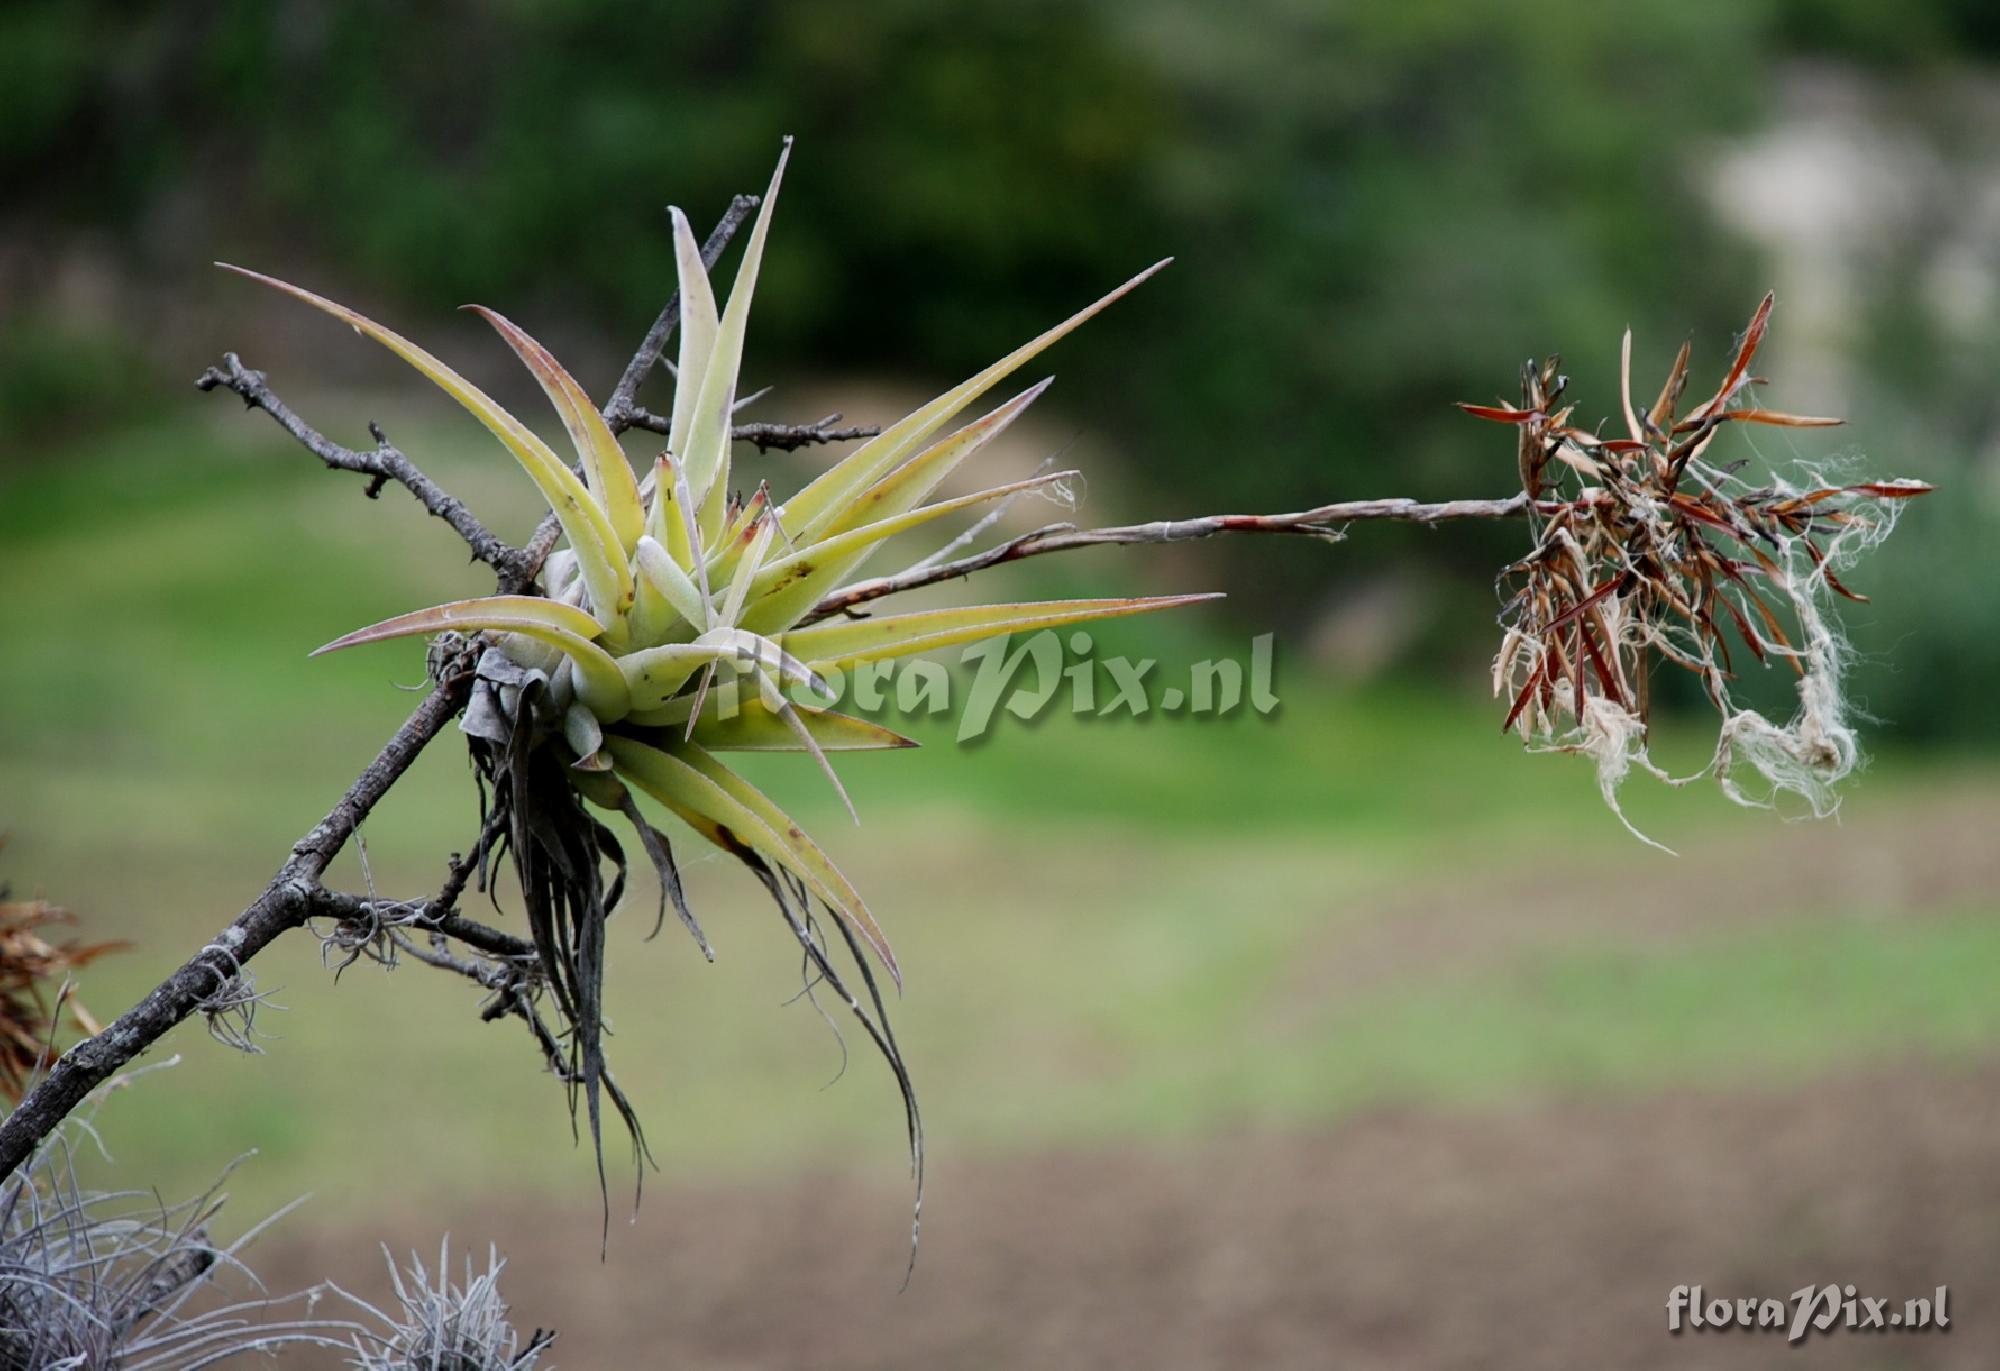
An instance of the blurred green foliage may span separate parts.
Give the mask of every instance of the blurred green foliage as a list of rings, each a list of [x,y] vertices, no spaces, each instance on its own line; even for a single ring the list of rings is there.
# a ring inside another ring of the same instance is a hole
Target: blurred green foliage
[[[40,311],[0,319],[0,435],[11,435],[32,443],[48,437],[75,437],[75,415],[87,410],[96,422],[111,428],[130,420],[161,397],[148,376],[149,359],[134,341],[112,330],[76,324]],[[107,374],[141,378],[137,385],[104,386],[101,378]]]
[[[1615,405],[1615,339],[1631,323],[1649,375],[1684,335],[1717,356],[1771,273],[1718,225],[1700,185],[1716,139],[1756,125],[1777,63],[1799,53],[1917,68],[1994,55],[2000,24],[1974,0],[1923,0],[1891,9],[1847,0],[1327,3],[1323,0],[960,0],[816,0],[813,4],[445,3],[232,0],[140,12],[105,0],[0,10],[0,174],[30,231],[109,233],[147,270],[236,254],[314,281],[401,293],[413,309],[525,299],[619,339],[640,331],[673,277],[661,202],[670,197],[706,223],[733,193],[760,184],[782,133],[801,136],[781,242],[766,271],[757,366],[870,368],[954,379],[1164,253],[1177,267],[1064,348],[1059,394],[1121,434],[1163,515],[1219,506],[1272,510],[1357,494],[1501,494],[1512,480],[1511,446],[1451,412],[1449,401],[1506,394],[1526,353],[1566,346],[1585,405]],[[1227,547],[1219,574],[1230,589],[1303,616],[1298,585],[1363,565],[1268,544]],[[1489,614],[1484,575],[1514,547],[1508,529],[1470,529],[1448,540],[1387,533],[1369,564],[1414,548],[1451,563],[1457,616]],[[1940,614],[1938,660],[1993,666],[1995,651]],[[1896,431],[1921,452],[1954,436],[1923,424]]]

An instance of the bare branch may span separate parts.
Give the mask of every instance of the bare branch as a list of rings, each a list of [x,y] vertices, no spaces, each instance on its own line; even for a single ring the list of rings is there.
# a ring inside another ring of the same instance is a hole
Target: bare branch
[[[626,429],[638,429],[664,436],[670,432],[671,422],[670,416],[661,415],[643,407],[634,405],[622,411]]]
[[[487,563],[505,578],[518,571],[522,555],[484,527],[464,504],[430,479],[371,422],[370,429],[378,444],[372,451],[362,451],[339,445],[305,422],[271,390],[264,373],[245,367],[237,353],[225,353],[222,368],[209,367],[195,383],[198,390],[227,389],[240,397],[248,408],[263,410],[283,429],[330,468],[355,472],[371,477],[365,493],[375,499],[390,480],[407,488],[429,513],[450,525],[468,545],[475,559]]]
[[[464,958],[453,955],[441,938],[433,938],[431,946],[425,947],[397,930],[390,934],[397,951],[434,968],[451,972],[473,982],[489,992],[503,992],[524,973],[520,968],[512,968],[500,962],[476,958]]]
[[[462,943],[490,957],[511,961],[533,961],[539,957],[532,941],[501,932],[457,913],[447,913],[438,917],[430,924],[438,933]]]
[[[343,922],[364,922],[375,916],[387,929],[422,929],[455,939],[490,957],[507,960],[535,959],[538,955],[532,942],[487,926],[454,911],[446,892],[430,900],[400,901],[374,900],[352,893],[323,890],[314,903],[311,918],[329,917]]]
[[[1055,524],[1021,535],[979,553],[945,562],[920,564],[900,573],[856,583],[826,596],[802,622],[809,623],[851,610],[862,603],[970,574],[999,564],[1092,546],[1167,543],[1203,539],[1223,534],[1288,534],[1338,540],[1345,524],[1366,519],[1432,524],[1448,520],[1509,518],[1527,514],[1531,506],[1525,493],[1501,499],[1425,503],[1406,498],[1375,499],[1331,504],[1300,512],[1275,515],[1219,515],[1096,529],[1078,529],[1068,524]]]

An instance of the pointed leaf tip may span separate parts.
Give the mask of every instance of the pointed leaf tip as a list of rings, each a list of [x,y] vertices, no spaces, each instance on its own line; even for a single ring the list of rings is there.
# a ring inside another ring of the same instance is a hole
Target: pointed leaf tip
[[[562,422],[586,476],[589,492],[597,499],[624,552],[629,553],[644,529],[644,510],[636,478],[622,448],[584,389],[544,346],[500,312],[473,303],[460,308],[478,315],[500,335],[537,381]]]
[[[895,423],[826,470],[786,502],[783,511],[787,529],[802,540],[814,541],[845,514],[855,497],[922,448],[952,417],[998,382],[1122,298],[1163,269],[1172,260],[1164,258]]]

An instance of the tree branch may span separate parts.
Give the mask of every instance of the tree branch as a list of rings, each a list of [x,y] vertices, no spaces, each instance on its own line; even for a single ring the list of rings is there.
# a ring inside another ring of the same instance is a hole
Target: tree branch
[[[455,894],[448,885],[437,896],[427,900],[395,901],[375,899],[344,892],[321,890],[308,918],[328,917],[345,922],[363,922],[390,910],[397,916],[387,925],[397,929],[415,929],[442,934],[495,959],[513,961],[538,959],[538,952],[531,941],[495,929],[454,911]]]
[[[203,392],[226,388],[240,397],[248,408],[260,409],[330,468],[355,472],[371,476],[365,494],[376,499],[384,485],[392,480],[408,489],[430,514],[448,523],[468,545],[474,558],[491,566],[505,578],[519,571],[522,554],[488,530],[463,503],[428,478],[405,454],[389,443],[379,426],[369,424],[378,446],[371,451],[358,451],[336,443],[305,422],[271,390],[264,373],[245,367],[236,352],[225,353],[222,368],[209,367],[194,384]]]
[[[845,442],[876,437],[882,432],[880,425],[860,425],[836,427],[843,416],[836,412],[812,423],[797,425],[758,423],[737,425],[732,431],[732,440],[751,442],[762,452],[774,450],[790,452],[806,446]]]

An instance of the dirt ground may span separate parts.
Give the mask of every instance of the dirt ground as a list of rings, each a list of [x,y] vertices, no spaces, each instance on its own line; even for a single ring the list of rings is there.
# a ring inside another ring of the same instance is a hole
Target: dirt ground
[[[904,1252],[896,1228],[907,1192],[838,1175],[741,1190],[666,1185],[649,1194],[636,1227],[614,1218],[609,1263],[595,1261],[595,1213],[504,1200],[457,1228],[457,1239],[501,1244],[517,1321],[560,1326],[553,1362],[567,1368],[1408,1367],[1992,1367],[2000,1257],[2000,1062],[1917,1068],[1751,1094],[1690,1091],[1641,1100],[1449,1114],[1378,1112],[1308,1137],[1238,1137],[1179,1151],[1115,1150],[941,1160],[932,1178],[920,1264],[910,1288],[898,1294]],[[1770,1332],[1667,1333],[1665,1303],[1674,1285],[1701,1283],[1710,1296],[1776,1296],[1828,1281],[1900,1300],[1950,1286],[1949,1333],[1830,1333],[1795,1349]],[[276,1288],[381,1265],[376,1242],[435,1248],[429,1216],[403,1233],[330,1229],[324,1195],[313,1228],[274,1238],[256,1264]]]

